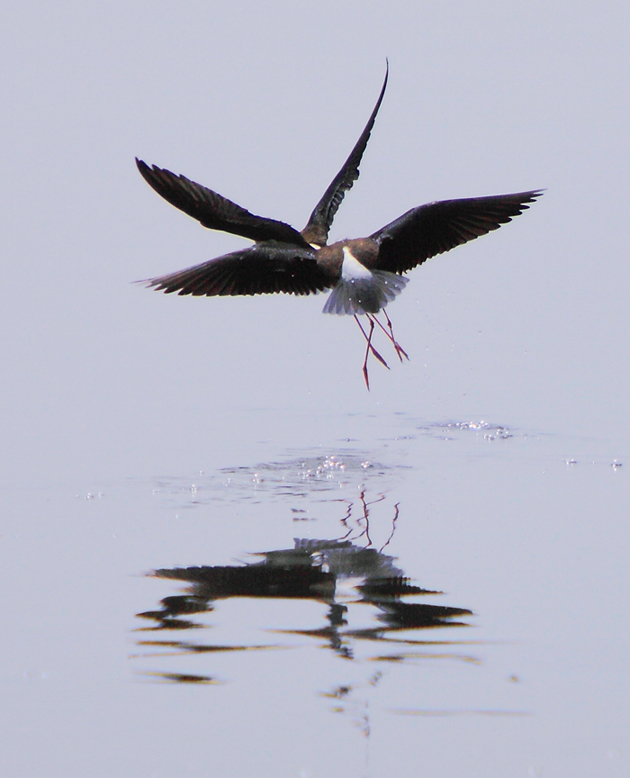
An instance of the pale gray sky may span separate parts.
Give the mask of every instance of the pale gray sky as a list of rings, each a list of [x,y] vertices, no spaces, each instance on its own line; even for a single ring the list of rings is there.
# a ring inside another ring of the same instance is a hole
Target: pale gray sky
[[[626,217],[628,185],[628,10],[622,3],[336,2],[311,3],[8,3],[1,12],[4,116],[2,125],[4,302],[2,306],[3,440],[11,453],[3,470],[8,479],[157,468],[184,429],[193,429],[182,445],[194,460],[205,440],[221,427],[226,409],[305,407],[314,417],[334,410],[404,410],[434,418],[494,415],[522,425],[561,424],[583,431],[627,432],[626,391],[628,377]],[[378,94],[387,55],[391,64],[390,85],[357,181],[336,217],[332,238],[365,236],[409,208],[430,200],[547,187],[549,192],[529,212],[496,234],[434,260],[410,274],[411,283],[389,311],[412,363],[386,372],[373,366],[373,392],[365,393],[360,372],[363,345],[352,321],[319,314],[326,298],[175,299],[131,285],[130,281],[186,267],[244,244],[237,237],[208,232],[161,201],[134,169],[134,154],[197,180],[256,212],[301,226],[357,138]],[[221,429],[218,440],[239,432]]]

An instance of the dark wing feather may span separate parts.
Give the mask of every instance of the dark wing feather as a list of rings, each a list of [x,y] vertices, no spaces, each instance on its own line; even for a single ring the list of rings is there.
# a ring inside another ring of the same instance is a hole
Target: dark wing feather
[[[367,145],[375,120],[383,99],[388,79],[388,65],[380,94],[374,109],[358,141],[341,169],[330,185],[310,216],[309,222],[302,232],[304,239],[310,244],[325,246],[328,238],[328,234],[337,211],[347,191],[349,191],[359,176],[359,166]]]
[[[326,273],[317,263],[315,253],[312,248],[305,249],[285,244],[270,242],[257,244],[246,249],[234,252],[181,271],[140,282],[168,293],[177,292],[181,295],[208,296],[250,295],[282,292],[300,295],[306,295],[329,288],[335,284],[335,278]]]
[[[542,190],[519,193],[476,198],[440,201],[424,205],[411,210],[370,236],[379,244],[379,253],[376,268],[392,272],[402,273],[424,262],[429,258],[495,230],[529,208],[529,204],[542,194]]]
[[[276,240],[287,242],[304,247],[308,246],[298,231],[283,222],[254,215],[245,209],[215,192],[182,176],[154,166],[150,167],[140,160],[136,159],[139,171],[150,186],[160,195],[171,204],[197,220],[205,227],[234,234],[257,241]]]

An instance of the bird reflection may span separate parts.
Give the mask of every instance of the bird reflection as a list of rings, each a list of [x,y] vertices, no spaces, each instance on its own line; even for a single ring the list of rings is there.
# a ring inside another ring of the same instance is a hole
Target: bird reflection
[[[156,570],[149,575],[188,584],[184,593],[163,598],[159,608],[136,614],[154,624],[139,630],[145,634],[197,630],[207,626],[200,617],[217,609],[219,602],[234,598],[321,602],[325,607],[322,622],[309,628],[265,629],[266,634],[305,637],[319,642],[344,659],[353,660],[358,645],[371,646],[369,659],[384,661],[403,661],[441,654],[426,653],[427,647],[462,645],[462,641],[426,640],[412,634],[418,630],[468,626],[462,618],[473,614],[468,609],[424,602],[424,598],[442,595],[441,591],[416,586],[395,563],[395,558],[374,547],[369,538],[369,501],[361,494],[362,516],[350,525],[351,508],[342,520],[345,536],[334,539],[296,539],[292,548],[270,550],[254,555],[256,561],[234,565],[182,567]],[[256,644],[245,641],[231,645],[182,639],[172,639],[156,635],[153,639],[144,638],[138,641],[139,646],[179,655],[282,648],[290,643]],[[209,681],[212,677],[168,673],[161,676],[162,680],[189,682]],[[399,509],[395,506],[392,523],[394,533]],[[362,626],[350,627],[358,615]],[[346,537],[355,530],[359,537]]]

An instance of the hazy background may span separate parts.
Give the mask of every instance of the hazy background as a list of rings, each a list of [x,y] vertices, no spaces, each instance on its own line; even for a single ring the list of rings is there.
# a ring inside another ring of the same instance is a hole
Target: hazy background
[[[628,263],[630,6],[620,2],[230,2],[5,2],[0,10],[2,219],[1,418],[5,591],[12,601],[12,663],[7,664],[8,710],[20,699],[5,731],[15,749],[5,775],[80,775],[90,766],[93,775],[161,775],[159,758],[149,770],[141,757],[165,741],[153,729],[129,743],[116,728],[122,710],[135,711],[127,695],[138,695],[151,710],[173,704],[174,695],[147,702],[155,686],[132,684],[125,641],[134,613],[153,605],[133,576],[164,564],[218,564],[245,551],[292,545],[291,521],[268,539],[264,516],[229,504],[223,517],[239,516],[230,545],[204,512],[191,533],[161,529],[149,504],[159,476],[184,493],[200,473],[302,456],[300,452],[335,453],[342,440],[353,439],[365,457],[385,462],[394,440],[416,440],[435,424],[489,420],[537,443],[512,468],[496,446],[488,460],[482,434],[449,450],[395,446],[387,465],[409,509],[406,543],[422,547],[436,579],[420,583],[457,593],[455,604],[491,615],[483,584],[510,597],[528,588],[543,568],[565,587],[548,609],[558,614],[590,593],[589,613],[599,612],[601,645],[623,647],[628,630],[603,618],[599,594],[615,592],[610,614],[626,607],[627,516],[628,394]],[[388,56],[390,83],[356,183],[337,214],[330,239],[366,236],[412,207],[432,200],[548,188],[543,198],[513,224],[412,271],[407,289],[388,310],[411,363],[400,366],[382,345],[392,371],[372,363],[370,394],[361,375],[363,340],[351,319],[321,315],[325,296],[195,299],[160,295],[130,282],[187,267],[247,244],[237,237],[208,231],[161,200],[135,170],[134,155],[206,185],[254,212],[301,227],[359,136],[378,96]],[[516,706],[565,724],[563,745],[626,722],[618,701],[602,691],[586,635],[596,638],[582,610],[570,617],[584,629],[571,640],[584,651],[561,690],[551,693],[559,664],[537,665],[538,682],[548,696],[517,701]],[[577,775],[588,757],[555,750],[541,724],[527,760],[488,728],[488,748],[443,775]],[[98,683],[118,690],[86,718],[85,677],[73,674],[66,639],[88,663],[115,662]],[[53,643],[65,668],[46,708],[24,698],[22,674],[51,664]],[[322,742],[312,726],[313,761],[303,774],[274,761],[274,746],[259,774],[301,775],[363,774],[363,761],[316,770]],[[598,774],[627,775],[619,738],[603,736],[589,756]],[[41,734],[72,687],[78,700],[61,732],[50,736],[61,754],[86,753],[67,765]],[[72,634],[75,619],[102,599],[113,611],[93,635]],[[396,749],[401,774],[417,775],[418,755],[404,750],[426,723],[417,719]],[[98,502],[98,533],[85,537],[86,494],[120,496]],[[460,557],[439,556],[464,521],[456,506],[469,512]],[[469,719],[451,719],[445,743],[476,737]],[[535,629],[541,597],[551,597],[551,579],[542,574],[535,604],[525,608]],[[226,733],[207,749],[242,754],[243,739]],[[576,706],[566,693],[590,676],[594,695]],[[627,680],[620,655],[608,662],[609,690]],[[484,524],[493,507],[505,509],[516,529]],[[125,528],[131,533],[111,567],[108,541]],[[582,563],[556,553],[573,543],[592,552]],[[428,523],[420,537],[413,536],[413,514],[420,506]],[[484,562],[489,536],[500,567],[491,574]],[[483,637],[527,638],[505,625]],[[181,774],[208,769],[205,750]],[[612,558],[594,552],[608,537]],[[562,479],[549,492],[541,475]],[[234,776],[254,769],[255,762],[234,767]],[[580,724],[563,718],[581,706]],[[56,617],[43,629],[40,608]],[[566,657],[564,643],[544,657]],[[195,706],[182,698],[178,717]],[[305,738],[289,735],[298,754]],[[579,462],[568,477],[564,459]],[[119,758],[115,769],[101,754]]]
[[[516,421],[616,434],[626,431],[627,293],[630,268],[624,251],[628,194],[628,8],[623,3],[345,3],[326,3],[8,3],[2,12],[3,46],[2,210],[5,299],[2,306],[4,442],[11,454],[2,474],[9,479],[71,477],[196,466],[215,434],[221,447],[248,428],[224,424],[227,412],[258,408],[294,409],[325,417],[332,411],[408,410],[435,418],[496,414]],[[545,198],[508,228],[421,267],[391,311],[400,341],[412,356],[411,364],[388,373],[374,366],[372,395],[362,388],[360,337],[353,322],[319,314],[326,298],[170,299],[129,282],[176,270],[246,244],[238,238],[207,231],[163,202],[147,187],[134,166],[134,154],[200,181],[258,213],[285,220],[299,229],[358,137],[378,94],[387,55],[391,63],[390,85],[357,183],[337,215],[331,238],[365,236],[413,206],[435,199],[548,187]]]

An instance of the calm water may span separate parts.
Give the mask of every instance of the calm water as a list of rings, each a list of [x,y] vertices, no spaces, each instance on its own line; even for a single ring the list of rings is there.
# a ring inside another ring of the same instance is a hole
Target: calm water
[[[6,604],[4,682],[13,702],[4,709],[4,774],[30,776],[46,773],[101,776],[236,775],[336,776],[439,775],[449,776],[628,775],[628,690],[623,616],[628,588],[627,466],[614,442],[512,428],[501,420],[423,420],[400,414],[378,419],[357,415],[331,420],[330,426],[345,433],[321,443],[270,451],[266,461],[253,454],[204,471],[76,485],[56,484],[9,491],[11,521],[2,543],[13,594]]]

